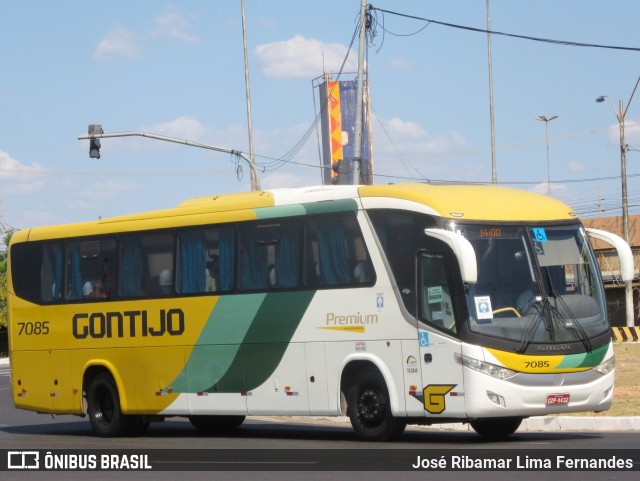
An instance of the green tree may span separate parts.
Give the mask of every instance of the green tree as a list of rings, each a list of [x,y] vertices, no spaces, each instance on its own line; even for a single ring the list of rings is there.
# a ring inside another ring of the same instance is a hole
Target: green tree
[[[0,329],[6,329],[8,321],[7,310],[7,295],[6,280],[7,258],[7,250],[0,252]],[[3,239],[6,246],[8,246],[14,231],[8,231]]]

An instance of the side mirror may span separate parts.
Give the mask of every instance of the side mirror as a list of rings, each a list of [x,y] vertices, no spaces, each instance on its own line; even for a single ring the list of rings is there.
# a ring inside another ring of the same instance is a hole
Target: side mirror
[[[427,228],[424,232],[428,236],[435,238],[445,243],[451,247],[457,259],[460,266],[462,280],[466,283],[477,283],[477,259],[472,245],[467,239],[460,235],[450,231],[442,229]]]
[[[630,247],[624,239],[614,234],[601,230],[590,228],[585,228],[588,236],[605,242],[613,246],[617,251],[620,261],[620,273],[622,281],[631,281],[635,277],[633,255]]]

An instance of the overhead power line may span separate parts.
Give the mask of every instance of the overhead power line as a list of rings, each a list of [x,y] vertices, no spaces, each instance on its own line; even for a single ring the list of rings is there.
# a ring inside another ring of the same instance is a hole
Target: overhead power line
[[[640,51],[640,47],[630,47],[579,42],[553,39],[515,34],[467,26],[445,22],[435,20],[401,13],[375,7],[370,4],[369,9],[397,16],[421,21],[462,30],[470,31],[474,32],[514,38],[558,45],[607,49],[631,51]]]

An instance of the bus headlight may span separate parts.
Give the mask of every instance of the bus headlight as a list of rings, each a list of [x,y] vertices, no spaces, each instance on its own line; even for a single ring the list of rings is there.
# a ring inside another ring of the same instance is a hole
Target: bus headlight
[[[505,379],[515,375],[517,372],[507,368],[482,361],[457,353],[455,355],[457,362],[471,369],[485,374],[500,379]]]
[[[613,371],[615,366],[615,356],[613,356],[609,358],[609,359],[594,367],[593,370],[603,375],[607,374]]]

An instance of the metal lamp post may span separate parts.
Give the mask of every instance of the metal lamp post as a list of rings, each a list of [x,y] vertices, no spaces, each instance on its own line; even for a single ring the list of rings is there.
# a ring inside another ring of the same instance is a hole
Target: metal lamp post
[[[640,81],[640,76],[636,83],[626,106],[623,109],[623,101],[619,99],[619,111],[616,110],[610,97],[605,95],[601,96],[596,99],[596,103],[603,103],[607,98],[619,123],[620,152],[621,168],[622,211],[623,233],[624,240],[629,243],[628,201],[627,192],[626,155],[627,146],[625,143],[625,117],[636,90]],[[625,281],[626,327],[634,327],[634,307],[632,289],[632,281]]]
[[[543,115],[539,115],[534,118],[537,120],[545,122],[546,151],[547,163],[547,195],[551,196],[550,177],[550,163],[549,146],[548,127],[548,123],[559,117],[556,115],[549,117]]]

